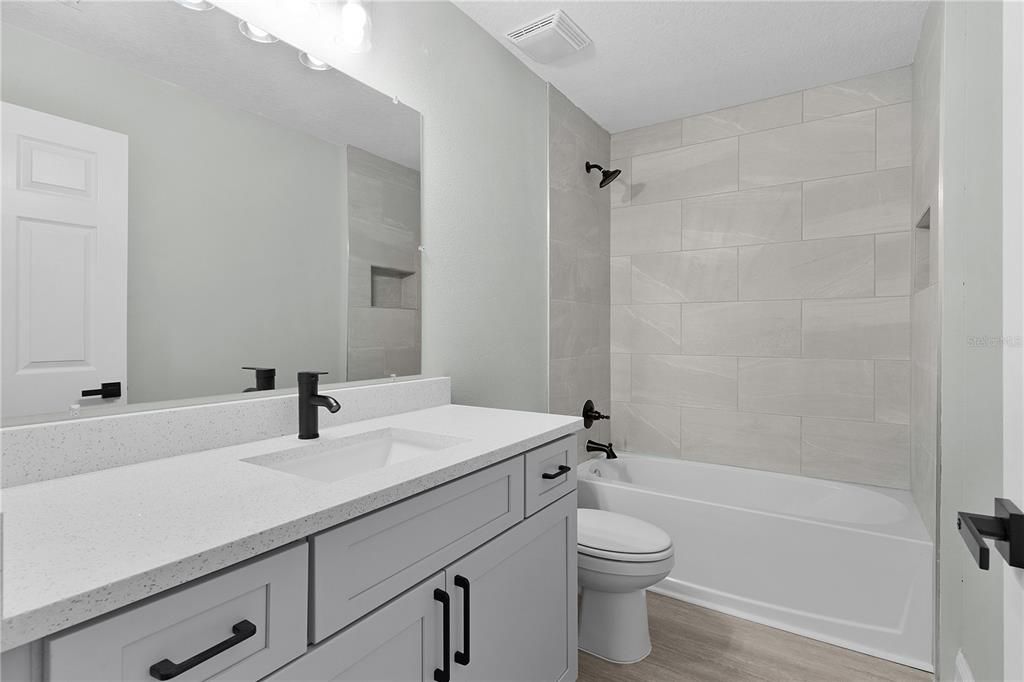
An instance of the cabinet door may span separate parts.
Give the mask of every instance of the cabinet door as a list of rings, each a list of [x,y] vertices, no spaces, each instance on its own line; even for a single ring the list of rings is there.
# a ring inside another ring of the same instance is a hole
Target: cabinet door
[[[443,604],[435,599],[434,590],[444,590],[444,573],[437,574],[313,648],[305,655],[268,677],[265,682],[385,681],[393,682],[434,681],[434,669],[440,667],[442,661],[441,644]]]
[[[451,646],[453,653],[452,680],[551,682],[576,679],[577,650],[576,496],[573,492],[450,566],[445,571],[448,592],[451,596],[452,620]]]

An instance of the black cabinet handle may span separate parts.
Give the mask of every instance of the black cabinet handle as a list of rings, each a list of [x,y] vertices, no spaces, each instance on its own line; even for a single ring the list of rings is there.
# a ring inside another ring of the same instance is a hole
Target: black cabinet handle
[[[958,512],[957,527],[969,551],[980,569],[989,571],[990,563],[989,557],[990,553],[985,537],[995,540],[996,548],[1010,566],[1017,568],[1024,568],[1024,513],[1007,499],[995,498],[995,514],[991,516],[962,512]]]
[[[81,391],[81,397],[100,397],[104,399],[120,398],[122,396],[121,387],[121,383],[119,382],[105,382],[101,384],[101,388],[85,390]]]
[[[559,465],[557,472],[551,473],[543,473],[541,478],[549,480],[557,478],[566,474],[571,471],[571,467],[564,465]]]
[[[463,590],[463,640],[462,651],[456,651],[454,654],[454,661],[459,664],[464,666],[468,666],[470,662],[470,585],[469,580],[465,577],[460,575],[456,575],[453,581],[455,585]]]
[[[164,659],[150,666],[149,672],[152,677],[158,680],[170,680],[246,640],[255,635],[257,630],[256,626],[248,620],[242,620],[232,627],[233,636],[180,663],[174,663],[168,659]]]
[[[443,668],[435,668],[433,678],[437,682],[450,682],[450,664],[449,662],[451,654],[450,641],[450,599],[448,593],[439,588],[435,588],[433,595],[434,600],[438,601],[442,604],[443,610]]]

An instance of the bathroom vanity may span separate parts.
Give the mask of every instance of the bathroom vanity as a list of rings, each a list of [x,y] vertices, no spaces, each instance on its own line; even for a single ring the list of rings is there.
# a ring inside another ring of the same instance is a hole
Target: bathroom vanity
[[[579,418],[446,405],[327,428],[313,444],[287,436],[9,488],[5,492],[4,680],[329,680],[571,680],[576,678],[576,435]]]

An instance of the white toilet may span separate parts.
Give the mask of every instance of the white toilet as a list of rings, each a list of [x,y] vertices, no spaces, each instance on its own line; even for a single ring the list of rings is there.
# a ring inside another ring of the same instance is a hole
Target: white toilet
[[[578,509],[578,575],[582,593],[579,612],[579,649],[615,663],[634,663],[646,657],[651,650],[645,594],[645,590],[667,576],[674,565],[674,549],[669,535],[658,527],[635,518],[602,510]]]

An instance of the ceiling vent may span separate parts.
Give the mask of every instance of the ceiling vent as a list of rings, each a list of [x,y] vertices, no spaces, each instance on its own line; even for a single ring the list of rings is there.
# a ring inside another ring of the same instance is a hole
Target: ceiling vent
[[[509,41],[532,59],[540,63],[551,63],[583,49],[591,43],[590,38],[562,10],[557,10],[506,34]]]

